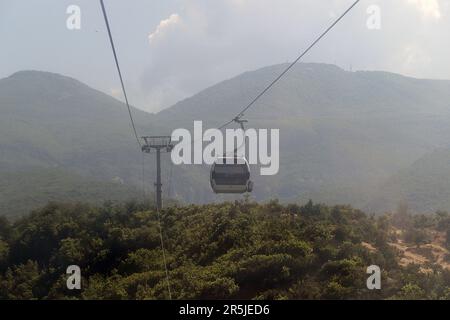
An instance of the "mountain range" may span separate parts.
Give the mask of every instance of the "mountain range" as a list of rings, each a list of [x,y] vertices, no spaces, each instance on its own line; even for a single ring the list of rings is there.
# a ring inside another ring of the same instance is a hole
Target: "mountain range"
[[[249,128],[280,128],[280,173],[272,177],[259,177],[257,168],[252,168],[255,182],[253,198],[260,201],[278,197],[284,201],[304,202],[309,199],[330,204],[348,204],[373,212],[393,211],[400,202],[407,202],[412,212],[450,210],[450,182],[449,147],[450,129],[450,81],[417,79],[386,72],[363,71],[351,72],[327,64],[299,64],[245,114]],[[47,200],[79,200],[100,201],[142,197],[142,181],[149,197],[153,186],[155,164],[153,155],[144,156],[146,172],[142,172],[142,158],[132,132],[126,107],[123,103],[72,78],[42,71],[22,71],[0,80],[0,214],[12,216],[24,214]],[[138,133],[142,135],[168,135],[176,128],[193,129],[193,120],[203,120],[205,127],[215,127],[228,121],[287,66],[282,64],[247,72],[217,84],[156,114],[152,114],[132,108]],[[210,190],[208,166],[170,166],[169,155],[164,155],[163,170],[164,195],[185,202],[203,203],[235,198],[214,195]]]

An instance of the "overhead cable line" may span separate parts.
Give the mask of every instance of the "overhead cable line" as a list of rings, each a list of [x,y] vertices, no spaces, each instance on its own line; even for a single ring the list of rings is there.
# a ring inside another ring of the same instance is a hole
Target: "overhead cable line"
[[[161,247],[163,257],[163,261],[165,272],[165,277],[167,288],[169,300],[172,300],[172,296],[171,289],[169,274],[167,265],[166,254],[165,245],[164,247],[163,232],[161,218],[161,214],[160,209],[157,209],[158,220],[159,232]]]
[[[136,128],[130,106],[128,100],[121,71],[111,31],[108,19],[103,0],[100,0],[100,2],[104,18],[108,33],[109,38],[115,61],[121,84],[131,123],[135,137],[141,151],[143,151],[142,146]],[[160,209],[158,207],[157,214],[159,230],[159,234],[164,266],[169,299],[172,300],[171,287],[170,289],[169,275],[167,266],[163,234],[162,226]],[[143,167],[142,172],[143,180],[145,175],[145,163],[141,162]],[[143,192],[145,195],[145,188],[143,183]]]
[[[231,120],[219,127],[219,130],[224,128],[244,116],[244,113],[249,109],[264,95],[293,67],[324,37],[358,4],[362,0],[356,0],[352,5],[331,24],[311,45],[305,50],[278,76],[263,90],[247,105],[243,108],[241,112],[239,113]]]
[[[128,99],[120,67],[112,35],[107,15],[103,1],[104,0],[100,0],[100,2],[102,9],[103,14],[109,38],[117,69],[120,80],[123,93],[127,107],[131,123],[136,140],[139,146],[140,150],[142,150],[142,145],[138,136],[135,123],[133,117],[130,105]]]

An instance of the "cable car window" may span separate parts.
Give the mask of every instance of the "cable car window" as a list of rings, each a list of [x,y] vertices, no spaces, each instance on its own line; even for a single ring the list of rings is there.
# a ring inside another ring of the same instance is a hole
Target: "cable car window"
[[[213,174],[213,178],[218,185],[245,185],[250,175],[248,169],[246,165],[216,165]]]
[[[215,169],[215,173],[220,174],[246,174],[247,172],[247,167],[244,165],[219,165],[216,164]]]

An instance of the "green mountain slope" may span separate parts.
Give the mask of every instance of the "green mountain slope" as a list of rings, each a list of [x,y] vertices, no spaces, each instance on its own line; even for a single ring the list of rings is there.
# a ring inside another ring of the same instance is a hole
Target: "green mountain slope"
[[[107,201],[111,201],[115,202],[135,199],[142,200],[142,195],[138,189],[123,185],[119,181],[113,182],[106,182],[73,174],[63,170],[57,169],[53,169],[36,168],[10,173],[0,173],[0,214],[9,217],[15,217],[26,214],[36,208],[44,205],[50,201],[61,201],[74,203],[77,202],[85,202],[93,204],[101,204]]]
[[[35,71],[24,71],[0,80],[0,213],[11,216],[26,214],[32,209],[49,201],[85,201],[97,203],[107,200],[115,200],[122,201],[136,196],[136,186],[142,184],[141,158],[127,118],[128,114],[122,103],[73,79],[55,74]],[[149,120],[152,116],[134,108],[139,125]],[[123,181],[124,185],[110,183],[114,180]]]
[[[350,203],[357,206],[363,206],[372,199],[375,190],[391,176],[438,146],[448,145],[450,134],[450,82],[414,79],[384,72],[347,72],[334,66],[319,64],[301,64],[295,68],[246,114],[250,126],[264,128],[279,128],[281,137],[281,167],[279,175],[272,177],[256,177],[255,195],[258,200],[278,196],[283,199],[305,201],[310,198],[329,203]],[[173,127],[192,128],[193,120],[204,120],[206,127],[218,126],[237,113],[286,66],[277,65],[246,73],[218,84],[155,115],[163,123],[174,123]],[[207,189],[209,185],[205,182],[201,187]],[[207,177],[207,167],[202,176]]]
[[[136,177],[135,168],[140,159],[130,126],[127,112],[122,103],[73,79],[50,73],[30,71],[17,73],[0,81],[0,168],[21,168],[30,166],[61,166],[101,178],[119,176],[126,181],[133,181]],[[148,122],[153,116],[134,109],[139,124]]]
[[[405,204],[415,212],[425,212],[448,211],[450,208],[450,149],[439,149],[424,156],[415,162],[409,167],[403,169],[386,181],[381,187],[374,198],[367,206],[366,209],[376,211],[394,211],[399,204]]]
[[[380,187],[391,177],[437,147],[447,146],[450,136],[450,81],[420,80],[382,72],[348,72],[334,66],[319,64],[299,64],[246,114],[250,127],[280,129],[280,173],[273,177],[260,177],[258,167],[252,168],[255,182],[254,198],[260,200],[277,197],[283,200],[304,201],[311,199],[331,204],[349,203],[357,207],[363,207],[372,202]],[[132,134],[126,109],[122,103],[71,78],[45,72],[25,71],[0,80],[0,171],[12,173],[31,168],[57,168],[68,173],[101,181],[122,180],[127,187],[140,186],[142,177],[141,158]],[[150,114],[134,109],[139,135],[154,135],[169,134],[176,128],[192,129],[194,120],[203,120],[205,128],[217,126],[230,119],[286,66],[276,65],[243,74],[213,86],[157,114]],[[236,197],[218,197],[210,191],[207,166],[174,167],[170,184],[171,196],[183,201],[201,203],[231,199]],[[146,189],[153,188],[154,156],[146,157]],[[169,176],[170,168],[166,160],[163,164],[164,194],[168,195]]]

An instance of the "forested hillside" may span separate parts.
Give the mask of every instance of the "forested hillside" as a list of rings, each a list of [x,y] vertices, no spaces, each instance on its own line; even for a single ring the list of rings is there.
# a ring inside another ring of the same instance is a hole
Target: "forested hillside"
[[[161,215],[172,295],[176,299],[248,299],[450,299],[450,275],[448,249],[450,242],[450,216],[443,211],[430,216],[410,216],[405,207],[400,207],[396,215],[373,217],[347,206],[328,207],[310,202],[304,206],[282,205],[276,200],[262,205],[245,200],[214,205],[173,207],[162,210]],[[157,214],[145,205],[134,203],[119,205],[106,204],[100,207],[78,204],[50,204],[13,223],[1,218],[0,223],[0,299],[168,299],[159,234]],[[80,265],[83,278],[81,291],[67,291],[66,286],[66,267],[73,264]],[[366,268],[374,263],[382,268],[382,290],[369,291],[366,286]]]
[[[71,173],[58,168],[31,168],[29,169],[9,173],[5,172],[0,172],[0,214],[9,218],[15,219],[30,212],[32,210],[43,206],[50,201],[83,202],[99,205],[106,201],[122,202],[132,199],[142,199],[142,191],[124,184],[119,180],[108,182]],[[148,198],[152,197],[149,193]]]

